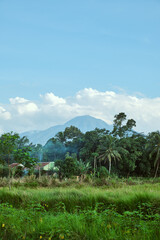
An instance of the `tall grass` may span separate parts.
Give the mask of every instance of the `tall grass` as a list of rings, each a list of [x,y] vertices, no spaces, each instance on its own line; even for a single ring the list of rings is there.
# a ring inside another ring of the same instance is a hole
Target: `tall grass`
[[[160,219],[158,215],[154,214],[150,215],[142,214],[141,210],[132,212],[126,212],[122,215],[117,213],[114,208],[109,208],[99,212],[98,209],[77,212],[70,214],[61,206],[57,206],[57,210],[61,209],[61,212],[57,212],[57,214],[51,214],[38,205],[32,205],[31,209],[28,205],[28,208],[18,210],[13,208],[9,205],[1,205],[0,210],[0,224],[1,228],[0,235],[1,239],[11,240],[26,239],[30,240],[35,239],[49,239],[47,240],[56,239],[87,240],[110,239],[114,240],[123,239],[130,239],[141,240],[145,239],[151,240],[153,239],[158,240],[159,238],[160,231],[158,227]]]
[[[29,188],[22,185],[19,187],[14,187],[10,190],[6,187],[0,189],[0,239],[12,240],[25,239],[29,240],[36,239],[54,240],[52,239],[83,240],[99,240],[104,239],[121,240],[153,240],[151,239],[159,240],[160,232],[159,224],[160,220],[160,187],[159,183],[148,183],[129,185],[125,184],[108,186],[95,187],[83,183],[79,186],[75,182],[64,187],[63,183],[57,187],[49,188],[43,187]]]
[[[22,178],[13,178],[11,179],[11,183],[12,187],[27,187],[32,188],[45,187],[50,188],[57,187],[73,187],[80,188],[87,185],[91,186],[109,188],[119,188],[127,186],[138,185],[151,184],[160,183],[160,178],[149,178],[151,179],[143,178],[133,178],[123,179],[125,178],[120,179],[116,177],[115,178],[111,178],[109,177],[105,179],[95,178],[87,175],[86,178],[84,178],[82,182],[80,182],[75,179],[66,179],[62,181],[60,181],[52,176],[42,176],[38,178],[37,179],[35,175],[30,175],[32,176],[26,176]],[[0,187],[7,187],[8,185],[8,178],[2,178],[1,176],[0,181]]]
[[[31,189],[23,189],[13,188],[11,192],[6,188],[0,189],[0,203],[4,203],[7,202],[18,208],[25,206],[30,202],[34,202],[42,204],[45,203],[48,205],[48,211],[52,211],[54,208],[54,206],[60,202],[63,202],[68,213],[69,212],[74,212],[75,207],[79,207],[81,210],[90,208],[94,209],[97,203],[102,203],[106,208],[110,205],[115,205],[119,213],[122,213],[123,211],[136,209],[138,205],[144,202],[149,202],[156,206],[160,205],[160,187],[158,183],[153,185],[149,184],[144,185],[130,186],[126,186],[122,188],[105,189],[88,186],[78,189],[74,187],[46,189],[47,188]]]

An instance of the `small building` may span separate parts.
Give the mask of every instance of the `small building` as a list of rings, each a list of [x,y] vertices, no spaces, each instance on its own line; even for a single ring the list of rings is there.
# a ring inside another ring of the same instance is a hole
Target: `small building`
[[[8,166],[12,169],[15,168],[20,167],[24,168],[24,165],[20,163],[13,163]]]
[[[37,165],[35,166],[35,170],[40,170],[40,169],[47,172],[48,171],[54,170],[58,169],[54,166],[54,162],[41,162],[37,163]]]
[[[23,164],[19,163],[13,163],[9,165],[9,169],[10,168],[12,173],[14,176],[14,177],[18,176],[21,177],[27,174],[28,174],[28,170]]]
[[[47,174],[47,175],[51,173],[51,171],[56,170],[58,169],[54,166],[54,162],[40,162],[38,163],[34,166],[34,170],[37,172],[42,172]],[[9,165],[10,169],[14,171],[18,169],[19,168],[21,168],[23,172],[23,175],[27,175],[29,171],[29,169],[25,167],[24,166],[24,165],[20,163],[13,163]]]

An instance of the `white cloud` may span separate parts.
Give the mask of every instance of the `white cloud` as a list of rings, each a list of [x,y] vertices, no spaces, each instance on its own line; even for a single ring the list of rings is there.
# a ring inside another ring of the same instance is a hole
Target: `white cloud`
[[[52,106],[55,106],[61,104],[65,104],[66,102],[66,100],[57,96],[55,96],[52,92],[50,93],[46,93],[43,97],[41,94],[41,96],[46,102]]]
[[[9,99],[11,106],[12,104],[14,109],[16,109],[14,110],[18,112],[18,114],[23,115],[31,114],[35,113],[39,111],[38,106],[34,103],[26,99],[18,97],[14,98],[11,98]]]
[[[17,97],[15,98],[10,98],[9,100],[11,104],[20,104],[18,103],[22,104],[20,103],[25,103],[29,101],[29,100],[23,98]]]
[[[17,109],[20,115],[32,114],[38,112],[39,110],[36,104],[31,102],[29,102],[29,103],[21,105],[19,105]]]
[[[6,109],[0,106],[0,119],[9,120],[11,118],[11,114],[7,111],[6,110]]]
[[[3,104],[0,108],[0,123],[1,131],[23,131],[41,129],[45,129],[49,127],[57,124],[61,124],[72,118],[76,116],[85,115],[90,115],[94,117],[99,118],[105,121],[109,124],[112,124],[113,122],[114,115],[120,112],[125,112],[128,118],[133,118],[137,123],[137,131],[144,132],[152,131],[160,129],[160,98],[147,98],[143,96],[131,96],[124,93],[118,93],[111,91],[101,92],[97,90],[90,88],[86,88],[74,94],[76,95],[65,98],[60,97],[53,94],[55,93],[46,93],[45,95],[41,95],[40,101],[35,102],[22,98],[18,97],[14,98],[10,98],[10,104],[4,107]]]

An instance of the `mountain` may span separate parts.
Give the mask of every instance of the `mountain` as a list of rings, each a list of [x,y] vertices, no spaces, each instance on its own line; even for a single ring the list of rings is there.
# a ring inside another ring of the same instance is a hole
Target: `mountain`
[[[74,118],[62,125],[58,125],[54,126],[42,131],[31,131],[25,132],[20,134],[21,137],[25,136],[34,144],[38,144],[38,143],[43,145],[51,138],[55,136],[58,132],[63,131],[64,131],[66,127],[70,127],[71,125],[76,127],[82,131],[84,133],[88,131],[94,130],[96,128],[102,129],[104,128],[108,130],[112,130],[112,126],[101,120],[87,115],[84,116],[74,117],[76,118]]]

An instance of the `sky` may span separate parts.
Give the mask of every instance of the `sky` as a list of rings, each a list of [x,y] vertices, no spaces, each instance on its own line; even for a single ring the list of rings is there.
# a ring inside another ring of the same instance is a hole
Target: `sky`
[[[0,0],[0,133],[11,131],[22,132],[32,130],[41,130],[57,124],[61,124],[76,116],[85,115],[91,115],[112,124],[114,115],[124,111],[129,118],[133,118],[137,123],[137,130],[141,132],[160,130],[160,29],[160,0],[83,0],[79,1],[71,0],[29,0],[25,1],[19,0]]]

